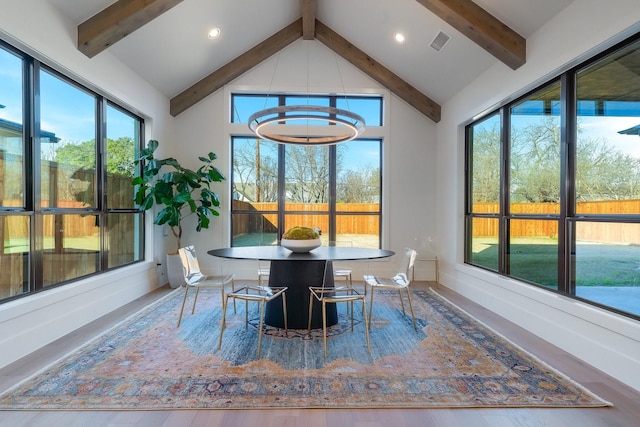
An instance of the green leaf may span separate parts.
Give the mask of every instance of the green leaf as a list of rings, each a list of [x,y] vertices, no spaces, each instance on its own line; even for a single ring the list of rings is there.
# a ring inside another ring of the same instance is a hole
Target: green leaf
[[[174,158],[168,158],[157,162],[161,165],[164,166],[171,166],[176,168],[180,168],[181,167],[178,161]]]
[[[153,206],[153,197],[147,197],[143,199],[141,203],[139,203],[141,209],[144,210],[148,210],[152,208]]]
[[[178,193],[174,195],[173,199],[173,203],[182,205],[183,204],[191,200],[191,196],[190,193],[181,192],[183,193]]]
[[[207,229],[209,226],[210,222],[209,217],[203,214],[198,216],[198,223],[196,229],[196,231],[200,232],[202,228]]]
[[[213,167],[208,171],[208,175],[211,181],[216,182],[220,182],[225,180],[226,179],[222,173],[217,169],[217,168]]]
[[[152,153],[153,152],[158,148],[159,144],[160,143],[156,140],[149,140],[147,145],[148,151],[149,149]]]
[[[206,157],[198,156],[201,166],[196,171],[184,167],[174,158],[170,157],[162,159],[154,157],[154,153],[159,145],[158,140],[150,140],[145,148],[140,151],[136,164],[143,162],[142,175],[132,179],[132,185],[137,187],[134,191],[134,199],[140,209],[147,210],[155,206],[161,208],[154,220],[155,224],[161,225],[166,224],[172,227],[179,227],[183,216],[188,214],[185,204],[188,204],[191,212],[197,215],[197,231],[210,226],[210,215],[219,216],[219,212],[213,210],[212,206],[221,206],[218,194],[211,190],[210,183],[223,181],[225,178],[221,172],[210,163],[217,158],[215,153],[209,152]],[[199,199],[192,198],[197,194]]]

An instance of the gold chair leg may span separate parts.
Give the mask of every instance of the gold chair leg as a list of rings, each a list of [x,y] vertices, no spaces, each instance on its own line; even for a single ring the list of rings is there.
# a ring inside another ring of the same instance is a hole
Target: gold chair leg
[[[228,295],[224,298],[223,303],[223,311],[221,324],[220,331],[218,350],[220,350],[224,330],[226,326],[226,309],[228,302]]]
[[[354,315],[353,304],[353,300],[351,300],[347,302],[347,306],[351,306],[351,332],[355,331],[354,330]]]
[[[283,309],[284,320],[285,330],[285,336],[288,336],[288,318],[286,304],[286,296],[284,292],[281,295],[282,299]]]
[[[249,301],[248,300],[244,300],[245,308],[245,330],[248,330],[248,305]],[[234,300],[235,302],[235,297]]]
[[[235,292],[235,283],[233,279],[231,280],[232,292]],[[236,304],[236,300],[234,297],[233,301],[234,307],[234,314],[237,314]],[[224,294],[224,284],[222,284],[222,291]],[[223,281],[225,280],[223,279],[222,279]]]
[[[374,287],[371,287],[370,303],[369,310],[368,323],[368,327],[370,328],[372,321],[372,317],[373,301],[374,291]]]
[[[226,295],[224,290],[224,286],[222,286],[221,289],[221,302],[224,306],[224,302],[225,296]]]
[[[260,316],[259,330],[258,351],[258,358],[262,357],[261,356],[261,351],[262,331],[263,324],[264,310],[265,302],[263,299],[261,303]]]
[[[187,284],[185,284],[185,291],[181,308],[178,322],[177,327],[180,327],[181,323],[181,319],[183,315],[183,312],[187,296],[189,285]]]
[[[197,300],[199,293],[199,287],[196,286],[196,293],[194,299],[193,305],[192,308],[192,312],[191,314],[193,315],[195,311],[195,308]]]
[[[348,287],[351,289],[353,289],[352,276],[350,273],[348,276]],[[351,312],[353,313],[354,302],[352,300],[349,305]]]
[[[352,287],[351,279],[351,275],[349,274],[347,275],[345,275],[345,284],[347,288],[351,289]],[[346,306],[346,310],[347,314],[349,314],[351,309],[351,313],[353,313],[353,301],[351,301],[349,305],[348,303]]]
[[[308,327],[308,332],[310,335],[311,324],[312,318],[313,304],[313,300],[314,296],[313,292],[310,292],[309,304],[309,308]]]
[[[326,304],[324,300],[322,302],[322,308],[323,326],[324,346],[324,356],[326,359],[327,355],[327,336],[326,315]]]
[[[406,288],[408,300],[411,313],[413,321],[414,330],[418,331],[417,330],[416,322],[412,305],[411,297],[409,288],[408,287]]]
[[[401,289],[398,289],[401,305],[403,313],[403,315],[407,316],[406,315],[403,299],[401,291]]]
[[[366,300],[364,297],[362,300],[362,313],[364,321],[365,333],[367,345],[368,352],[369,354],[371,353],[370,348],[369,325],[368,324],[366,313]]]

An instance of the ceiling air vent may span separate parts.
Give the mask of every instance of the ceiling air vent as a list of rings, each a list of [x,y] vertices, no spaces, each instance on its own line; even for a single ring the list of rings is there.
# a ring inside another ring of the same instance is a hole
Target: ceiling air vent
[[[432,41],[430,45],[433,49],[439,52],[443,49],[450,39],[450,36],[445,33],[441,31],[438,32],[438,33]]]

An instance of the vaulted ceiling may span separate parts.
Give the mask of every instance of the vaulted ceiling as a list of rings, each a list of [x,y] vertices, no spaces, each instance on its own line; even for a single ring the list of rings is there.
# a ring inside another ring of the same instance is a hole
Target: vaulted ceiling
[[[108,50],[171,99],[171,115],[177,115],[300,38],[319,41],[435,122],[440,121],[440,105],[497,62],[514,70],[526,63],[526,39],[573,0],[384,0],[84,0],[48,0],[77,26],[77,48],[90,58]],[[451,38],[439,52],[429,46],[441,32]],[[206,35],[211,27],[219,27],[222,33],[219,39],[209,40]],[[391,38],[395,32],[403,33],[407,38],[401,45]]]

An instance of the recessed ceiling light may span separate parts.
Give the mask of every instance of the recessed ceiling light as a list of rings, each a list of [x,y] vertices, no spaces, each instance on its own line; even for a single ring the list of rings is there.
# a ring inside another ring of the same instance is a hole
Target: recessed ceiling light
[[[215,39],[219,37],[221,33],[221,31],[218,27],[211,29],[208,33],[208,38],[211,39]]]
[[[402,43],[405,41],[405,37],[404,34],[396,32],[393,36],[396,42],[401,43]]]

